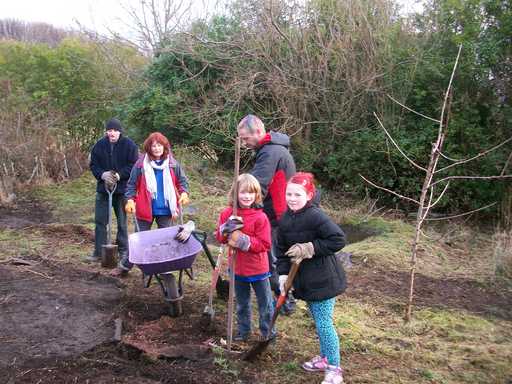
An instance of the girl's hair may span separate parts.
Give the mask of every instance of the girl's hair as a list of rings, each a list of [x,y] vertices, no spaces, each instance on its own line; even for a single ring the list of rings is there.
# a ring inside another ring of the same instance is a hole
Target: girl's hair
[[[255,198],[254,205],[258,205],[262,204],[262,198],[261,187],[258,181],[255,177],[250,174],[245,173],[238,176],[237,180],[238,186],[238,191],[246,191],[251,193],[255,193]],[[228,197],[228,204],[232,206],[233,204],[234,185],[232,185]]]
[[[290,179],[289,183],[297,184],[302,186],[307,193],[311,193],[314,197],[315,193],[315,189],[314,178],[313,174],[305,172],[298,172]]]
[[[152,154],[151,150],[151,146],[155,141],[162,145],[164,149],[162,156],[163,159],[167,158],[170,152],[170,144],[168,139],[164,135],[159,132],[154,132],[149,135],[144,142],[143,146],[144,152],[148,155],[151,160],[156,160]]]

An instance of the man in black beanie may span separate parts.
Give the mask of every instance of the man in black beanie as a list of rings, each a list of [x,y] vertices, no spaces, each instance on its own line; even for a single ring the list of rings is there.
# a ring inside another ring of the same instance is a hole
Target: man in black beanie
[[[138,157],[138,147],[130,138],[124,136],[122,124],[118,119],[113,118],[105,123],[105,136],[94,145],[91,151],[90,169],[97,180],[95,207],[95,246],[93,254],[86,259],[91,262],[99,262],[101,258],[101,246],[107,243],[108,203],[108,195],[106,189],[112,190],[115,186],[113,197],[113,207],[117,220],[117,242],[120,258],[128,254],[127,218],[124,209],[124,195],[127,181],[130,175],[131,170]]]

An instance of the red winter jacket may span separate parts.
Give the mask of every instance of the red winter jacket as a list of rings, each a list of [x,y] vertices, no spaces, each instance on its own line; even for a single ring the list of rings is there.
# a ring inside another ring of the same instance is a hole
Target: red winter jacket
[[[136,205],[136,217],[141,220],[145,221],[152,222],[153,218],[152,211],[152,199],[147,187],[144,175],[144,170],[143,166],[144,154],[142,154],[133,167],[127,185],[125,195],[125,199],[133,199]],[[179,163],[175,160],[173,156],[169,154],[169,166],[171,175],[175,189],[177,200],[182,192],[188,192],[188,181]]]
[[[285,197],[286,187],[287,181],[295,174],[296,170],[294,161],[289,151],[290,140],[287,135],[277,132],[271,131],[260,141],[259,146],[256,152],[256,158],[253,168],[250,172],[259,182],[262,190],[264,210],[270,221],[273,227],[276,225],[287,208]]]
[[[244,227],[241,231],[250,237],[250,246],[247,252],[237,249],[237,254],[235,268],[235,275],[247,277],[268,273],[269,271],[268,252],[271,247],[271,229],[269,221],[262,209],[250,208],[240,208],[237,214],[243,218]],[[217,226],[216,237],[220,243],[227,243],[227,237],[222,236],[219,229],[222,224],[225,223],[232,214],[232,208],[228,207],[221,212]]]

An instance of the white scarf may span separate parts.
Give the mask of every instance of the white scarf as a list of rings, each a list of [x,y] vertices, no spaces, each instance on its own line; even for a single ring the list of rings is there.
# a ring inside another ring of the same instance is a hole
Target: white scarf
[[[163,171],[163,179],[164,199],[172,214],[176,213],[177,204],[175,190],[169,167],[169,157],[166,158],[161,165],[157,165],[155,161],[151,161],[146,153],[143,162],[143,166],[147,189],[153,199],[157,199],[157,184],[154,169],[158,169]]]

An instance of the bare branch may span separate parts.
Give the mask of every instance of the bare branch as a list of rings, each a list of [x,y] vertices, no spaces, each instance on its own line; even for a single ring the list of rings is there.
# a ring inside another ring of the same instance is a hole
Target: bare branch
[[[404,108],[426,119],[433,121],[437,123],[440,123],[440,121],[436,119],[430,117],[420,113],[412,109],[401,103],[397,100],[392,97],[391,95],[387,94],[386,95],[387,97]]]
[[[431,209],[432,208],[436,205],[437,205],[444,195],[448,189],[450,183],[448,180],[448,182],[443,190],[434,203],[430,204],[430,201],[429,204],[427,207],[427,209]],[[431,190],[433,190],[433,188],[431,185]]]
[[[269,14],[272,25],[276,30],[286,41],[291,48],[295,51],[297,51],[296,47],[295,46],[288,37],[280,28],[277,24],[274,19],[272,10],[273,6],[273,1],[270,1]]]
[[[500,175],[504,175],[505,172],[508,167],[508,166],[512,159],[512,152],[511,152],[506,162],[505,163],[501,173],[500,174]]]
[[[192,80],[197,77],[202,73],[209,67],[209,63],[205,63],[207,64],[197,73],[190,77],[179,81],[178,84],[180,84],[184,82]]]
[[[512,178],[512,174],[508,175],[485,176],[449,176],[436,181],[430,185],[432,186],[445,181],[455,179],[480,179],[484,180],[501,179],[505,179]]]
[[[375,112],[373,112],[373,113],[379,124],[384,131],[388,137],[398,150],[411,164],[417,168],[426,172],[428,170],[427,169],[417,164],[406,155],[394,140],[385,128],[379,118]]]
[[[459,159],[455,159],[451,158],[444,154],[442,152],[438,150],[439,155],[445,159],[446,159],[450,161],[457,162],[462,160]]]
[[[493,203],[492,203],[483,207],[470,211],[460,214],[451,216],[435,218],[430,218],[424,219],[427,221],[436,221],[447,220],[455,218],[461,217],[472,214],[479,211],[486,209],[498,203],[495,202]]]
[[[432,201],[434,192],[434,188],[432,186],[430,189],[430,195],[428,204],[425,206],[421,204],[422,203],[420,199],[420,208],[419,209],[421,210],[420,219],[420,223],[422,223],[428,214],[430,209],[430,205]],[[421,229],[421,224],[420,227]]]
[[[439,122],[439,135],[443,129],[443,126],[445,114],[446,109],[449,96],[456,70],[461,53],[462,48],[462,44],[460,44],[456,59],[453,67],[449,82],[446,93],[445,94],[443,105]]]
[[[476,155],[468,159],[458,161],[455,163],[449,165],[434,172],[436,173],[441,172],[445,170],[461,164],[463,164],[474,160],[480,157],[484,156],[493,151],[501,147],[511,141],[512,141],[512,137],[510,137],[510,138],[495,146]]]
[[[416,200],[399,194],[391,190],[380,186],[370,181],[360,174],[358,175],[369,184],[379,189],[383,190],[396,196],[402,199],[413,202],[419,205],[420,203]]]

